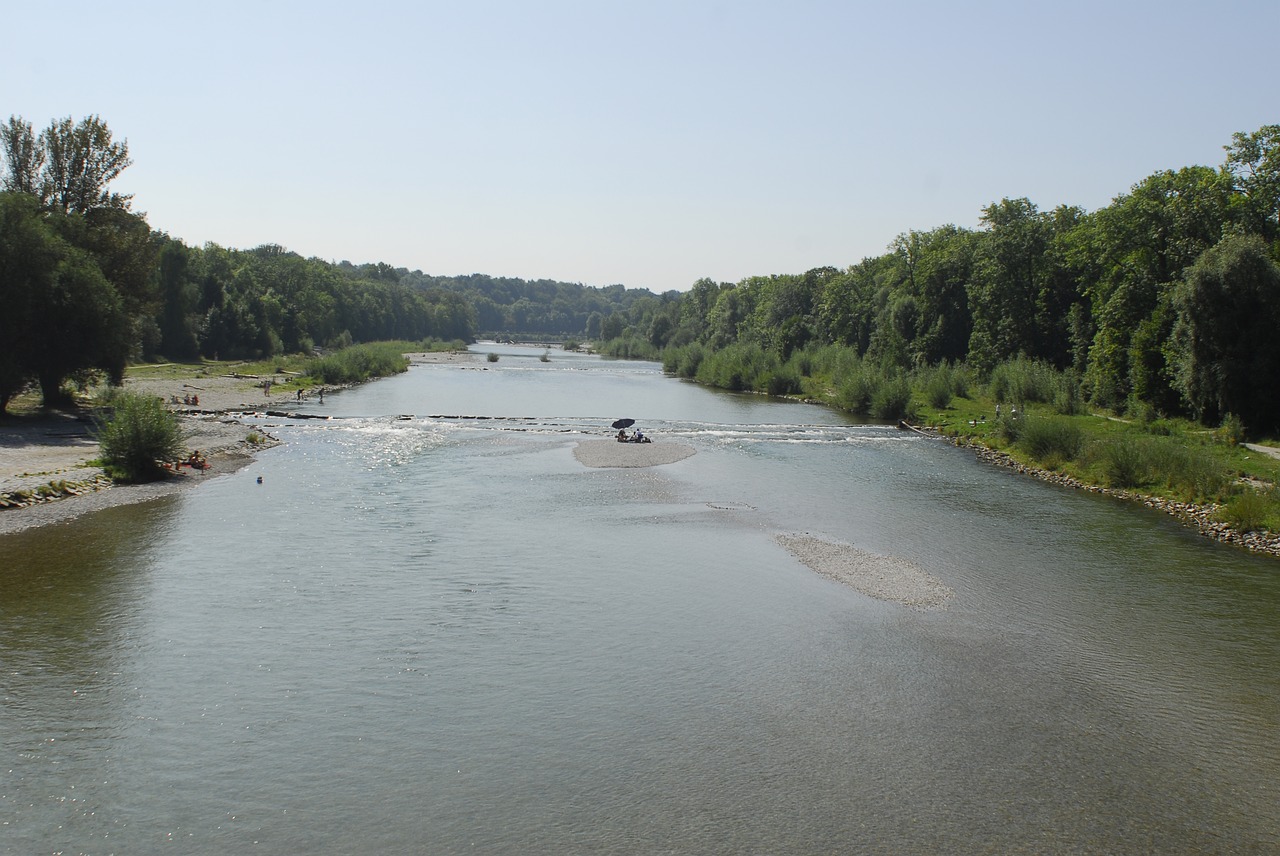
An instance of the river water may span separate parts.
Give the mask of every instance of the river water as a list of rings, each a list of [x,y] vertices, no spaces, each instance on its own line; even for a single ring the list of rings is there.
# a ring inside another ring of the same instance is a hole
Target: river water
[[[0,853],[1108,853],[1280,853],[1280,564],[1201,539],[1153,512],[1040,483],[977,463],[970,452],[813,406],[721,393],[662,376],[658,365],[486,345],[500,361],[421,366],[309,406],[332,419],[263,423],[285,441],[245,469],[181,495],[0,538]],[[773,540],[781,533],[808,533],[916,563],[955,590],[945,609],[926,612],[872,599],[809,571]],[[579,439],[606,437],[616,417],[631,416],[658,442],[682,441],[698,453],[674,465],[630,470],[584,468],[571,454]]]

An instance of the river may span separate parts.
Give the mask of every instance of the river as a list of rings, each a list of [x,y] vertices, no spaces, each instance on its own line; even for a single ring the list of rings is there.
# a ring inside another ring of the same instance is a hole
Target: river
[[[991,469],[962,449],[814,406],[719,392],[663,376],[657,365],[512,346],[483,346],[500,360],[425,366],[309,405],[329,420],[263,421],[283,442],[245,469],[173,497],[0,538],[0,853],[351,853],[1280,853],[1280,563],[1202,539],[1155,512]],[[870,598],[805,568],[774,539],[801,532],[915,563],[955,592],[945,608],[926,612]],[[586,468],[572,456],[577,441],[609,437],[611,420],[631,416],[656,441],[693,445],[698,453],[673,465],[639,469]]]

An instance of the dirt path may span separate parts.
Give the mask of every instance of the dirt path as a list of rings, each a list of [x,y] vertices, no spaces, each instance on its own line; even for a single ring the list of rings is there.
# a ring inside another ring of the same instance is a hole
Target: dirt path
[[[1272,447],[1249,443],[1245,443],[1244,446],[1249,449],[1274,458],[1280,459],[1280,448]]]

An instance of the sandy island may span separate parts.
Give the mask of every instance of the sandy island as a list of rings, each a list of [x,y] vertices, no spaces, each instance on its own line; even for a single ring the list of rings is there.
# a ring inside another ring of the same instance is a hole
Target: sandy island
[[[873,554],[849,545],[826,540],[807,534],[776,535],[775,540],[804,565],[820,575],[849,586],[867,596],[921,610],[936,610],[944,608],[954,592],[942,582],[922,569],[900,558]]]
[[[574,457],[585,466],[597,468],[633,468],[657,466],[674,463],[692,456],[696,452],[692,446],[671,442],[628,443],[610,439],[606,440],[588,440],[580,442],[574,449]]]

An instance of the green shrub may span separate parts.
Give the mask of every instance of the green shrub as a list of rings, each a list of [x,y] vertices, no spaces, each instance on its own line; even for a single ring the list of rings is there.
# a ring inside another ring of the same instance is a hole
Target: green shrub
[[[1242,532],[1258,531],[1266,528],[1268,518],[1273,511],[1273,504],[1264,494],[1248,488],[1218,511],[1217,519]]]
[[[486,358],[488,362],[495,363],[499,361],[499,355],[494,352],[489,352]]]
[[[1058,462],[1073,460],[1080,454],[1084,443],[1084,434],[1080,426],[1067,419],[1057,418],[1024,418],[1012,421],[1020,422],[1017,439],[1017,446],[1037,460]]]
[[[97,424],[97,433],[103,465],[109,476],[118,481],[139,482],[154,480],[166,474],[163,463],[183,458],[185,438],[179,419],[167,409],[160,398],[120,390],[110,398],[110,413]]]
[[[767,378],[779,368],[778,357],[752,344],[736,343],[727,347],[707,354],[698,367],[695,377],[699,382],[731,391],[753,390],[765,390]]]
[[[1020,357],[996,366],[992,371],[989,383],[989,394],[996,402],[1009,402],[1021,405],[1031,402],[1053,402],[1060,387],[1060,373],[1047,363]]]
[[[1189,446],[1180,441],[1158,435],[1143,442],[1153,480],[1162,483],[1172,491],[1189,499],[1212,497],[1220,493],[1229,484],[1231,476],[1221,458],[1210,449],[1203,446]]]
[[[1148,484],[1151,480],[1151,469],[1149,459],[1143,444],[1134,438],[1124,437],[1105,442],[1101,447],[1101,455],[1104,477],[1108,485],[1114,488],[1133,488]]]
[[[860,366],[841,381],[837,390],[837,403],[842,409],[861,415],[870,414],[872,401],[878,391],[880,384],[880,377]]]
[[[1069,372],[1062,375],[1059,380],[1058,387],[1053,400],[1054,409],[1058,414],[1069,416],[1082,414],[1086,411],[1084,398],[1079,377],[1073,372]]]
[[[900,420],[914,415],[911,406],[911,385],[905,377],[899,376],[881,384],[872,395],[870,406],[870,413],[873,417],[886,421]]]
[[[706,351],[700,344],[693,343],[682,346],[664,348],[662,360],[664,371],[679,377],[691,379],[697,376],[699,367],[706,355]]]
[[[996,424],[999,436],[1009,443],[1016,444],[1020,438],[1025,421],[1014,417],[1008,413],[1006,413],[998,417]]]
[[[362,382],[375,377],[382,377],[406,371],[410,362],[404,355],[408,343],[394,342],[382,342],[350,346],[328,356],[313,361],[307,368],[308,375],[327,385],[336,385]]]
[[[800,375],[795,369],[789,366],[785,366],[770,374],[765,378],[765,391],[770,395],[777,396],[796,395],[802,392],[802,387]]]
[[[661,353],[659,348],[635,330],[628,329],[622,336],[609,340],[598,345],[597,350],[603,355],[626,359],[656,360],[660,359]]]
[[[967,365],[961,364],[952,368],[951,375],[951,380],[954,396],[966,399],[970,398],[970,389],[973,382],[972,377],[972,371]]]
[[[954,390],[951,374],[944,366],[932,373],[925,385],[924,392],[926,399],[933,408],[940,410],[948,408],[952,401]]]
[[[814,374],[815,366],[814,354],[811,350],[805,349],[793,353],[788,362],[790,366],[799,376],[810,377]]]
[[[1227,414],[1223,419],[1219,428],[1215,430],[1214,437],[1217,441],[1233,446],[1242,444],[1246,438],[1246,430],[1241,420],[1233,414]]]

